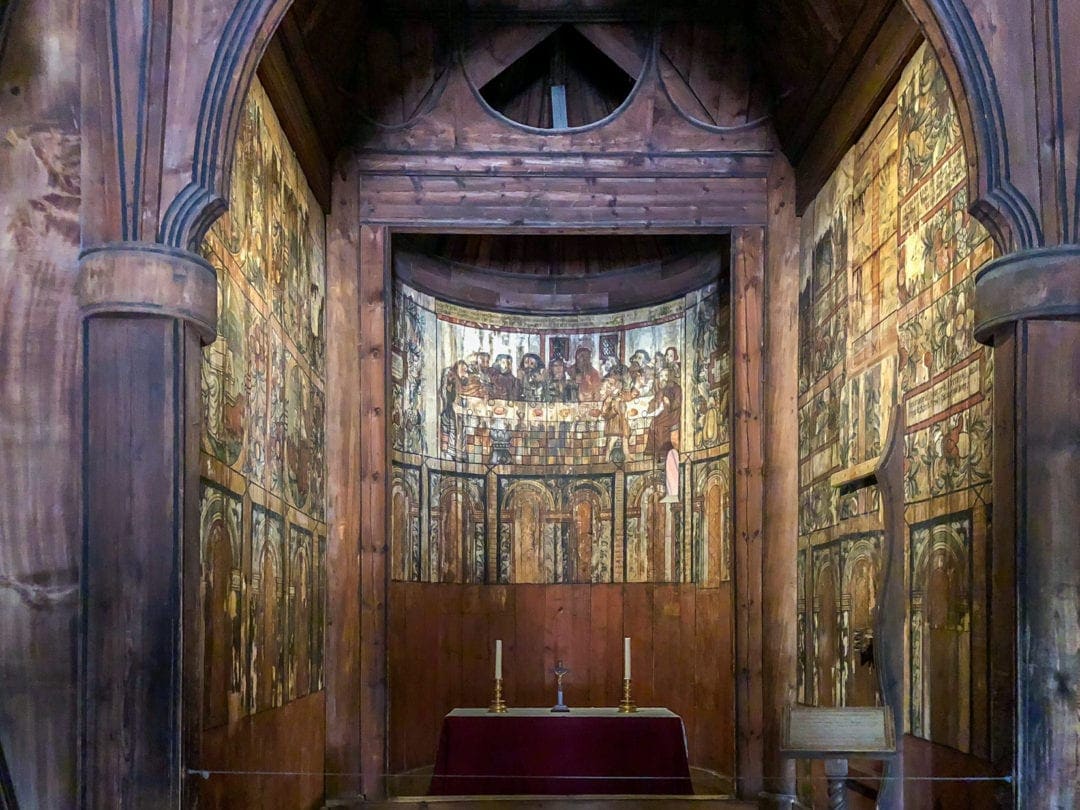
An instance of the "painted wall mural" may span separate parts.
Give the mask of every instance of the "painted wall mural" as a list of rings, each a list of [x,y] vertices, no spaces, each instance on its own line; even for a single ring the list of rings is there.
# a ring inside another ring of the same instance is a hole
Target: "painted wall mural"
[[[729,304],[715,283],[667,303],[623,312],[543,317],[476,310],[444,302],[399,283],[395,286],[391,361],[394,470],[392,491],[393,575],[395,579],[441,582],[696,582],[713,585],[730,578],[730,473],[727,469],[731,372]]]
[[[211,729],[242,716],[278,706],[322,688],[326,533],[324,495],[324,371],[323,298],[325,287],[325,221],[281,129],[264,90],[257,82],[250,92],[237,143],[229,212],[210,230],[202,251],[218,273],[219,337],[205,352],[202,370],[202,459],[201,522],[205,640],[204,726]]]
[[[799,699],[824,705],[880,702],[872,668],[873,618],[883,565],[884,543],[875,488],[842,495],[828,483],[832,473],[879,456],[893,409],[902,407],[905,425],[905,545],[909,637],[908,732],[983,757],[988,752],[988,728],[968,710],[986,699],[985,679],[976,676],[986,661],[986,560],[990,515],[992,354],[973,340],[973,274],[993,253],[989,237],[967,214],[965,162],[957,118],[942,74],[930,50],[923,45],[906,68],[896,89],[803,216],[800,312],[799,394],[800,496]]]

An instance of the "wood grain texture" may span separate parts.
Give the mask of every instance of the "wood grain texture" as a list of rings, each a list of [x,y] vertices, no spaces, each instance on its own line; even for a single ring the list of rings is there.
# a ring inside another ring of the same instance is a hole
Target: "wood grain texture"
[[[571,671],[564,680],[565,698],[570,706],[615,706],[621,697],[623,636],[632,637],[633,695],[638,705],[666,706],[684,717],[692,765],[710,769],[730,780],[734,767],[734,695],[731,587],[701,588],[691,585],[528,585],[494,586],[391,582],[389,592],[390,616],[390,772],[399,773],[432,764],[442,716],[456,706],[486,707],[491,698],[495,639],[503,639],[504,695],[510,706],[551,706],[555,701],[553,666],[561,659]]]
[[[733,327],[734,389],[733,393],[734,499],[733,525],[734,541],[734,576],[736,599],[736,661],[738,752],[738,795],[745,798],[757,795],[763,788],[764,731],[765,713],[762,676],[763,646],[762,582],[763,568],[763,424],[764,330],[765,236],[762,228],[740,228],[733,231]]]
[[[484,106],[460,70],[448,70],[445,87],[429,113],[406,128],[379,131],[351,153],[361,177],[362,218],[369,222],[405,228],[419,224],[447,229],[505,227],[517,229],[616,228],[626,230],[669,227],[706,231],[741,223],[760,224],[765,221],[764,196],[771,137],[765,124],[724,132],[703,130],[685,119],[662,92],[656,75],[648,74],[616,116],[591,127],[560,133],[541,134],[508,125]],[[725,78],[716,91],[721,97],[746,95],[743,87]]]
[[[1080,667],[1080,546],[1075,542],[1080,530],[1080,387],[1062,385],[1062,379],[1080,380],[1080,322],[1035,320],[1019,323],[1017,333],[1020,359],[1016,366],[1017,460],[1016,554],[1017,610],[1017,667],[1025,675],[1018,681],[1018,726],[1017,756],[1020,774],[1017,797],[1019,806],[1037,808],[1070,807],[1080,803],[1080,727],[1076,724]]]
[[[83,800],[92,806],[135,807],[148,802],[164,804],[179,795],[179,714],[172,709],[180,703],[181,546],[184,535],[185,434],[187,414],[198,412],[198,389],[188,386],[187,362],[198,366],[201,356],[196,331],[168,317],[98,317],[86,322],[86,521],[83,564],[83,662],[81,687],[85,722]]]
[[[360,740],[364,795],[375,797],[383,795],[387,748],[387,656],[386,645],[389,524],[387,510],[387,491],[389,480],[387,389],[389,266],[390,249],[389,232],[385,228],[361,226],[359,238],[359,327],[358,362],[354,357],[360,384],[360,472],[359,487],[360,509]]]
[[[801,140],[801,145],[785,144],[788,154],[795,163],[797,176],[797,207],[801,212],[820,190],[845,153],[862,135],[871,120],[899,79],[902,71],[922,41],[920,30],[902,2],[892,2],[880,17],[868,43],[851,65],[845,82],[831,93],[828,87],[819,89],[823,97],[831,98],[827,106],[817,108],[806,120],[818,120],[817,128],[811,133],[804,132],[791,136]],[[793,120],[802,117],[794,113]],[[867,8],[877,5],[869,2]]]
[[[0,55],[0,85],[5,89],[0,114],[6,138],[0,152],[0,426],[0,606],[0,735],[15,793],[23,806],[62,807],[76,791],[77,668],[81,513],[81,327],[75,292],[79,243],[80,171],[77,8],[63,0],[7,3]],[[50,58],[44,58],[44,31],[49,31]]]
[[[1013,766],[1016,742],[1015,692],[1017,639],[1016,545],[1017,505],[1016,497],[1017,477],[1016,460],[1019,449],[1017,431],[1017,371],[1019,346],[1015,327],[998,333],[994,349],[993,393],[994,397],[993,496],[994,509],[990,555],[990,586],[993,619],[987,639],[988,655],[990,662],[988,681],[989,717],[998,719],[989,728],[989,758],[1000,773],[1008,772]]]
[[[360,274],[359,235],[356,226],[356,178],[347,172],[335,177],[333,210],[328,222],[326,430],[328,537],[327,562],[328,575],[326,651],[326,771],[337,774],[360,772],[360,653],[355,641],[360,631],[361,443],[361,383],[355,367],[359,350]],[[334,777],[327,781],[327,795],[336,796],[360,793],[359,779]]]
[[[780,721],[785,707],[796,702],[797,565],[798,525],[798,467],[792,460],[798,457],[798,331],[799,257],[798,228],[795,213],[795,179],[790,165],[782,158],[776,158],[769,182],[769,222],[766,237],[765,274],[765,341],[764,438],[763,474],[764,478],[763,625],[769,628],[770,639],[762,670],[765,712],[764,735],[765,761],[763,767],[765,792],[782,796],[795,795],[794,763],[780,755]]]
[[[192,780],[198,791],[199,808],[235,808],[274,807],[310,810],[321,807],[324,790],[323,764],[325,744],[325,695],[320,692],[299,698],[278,709],[243,717],[235,724],[219,727],[206,733],[203,743],[203,755],[197,767],[207,771],[206,778],[196,774]]]

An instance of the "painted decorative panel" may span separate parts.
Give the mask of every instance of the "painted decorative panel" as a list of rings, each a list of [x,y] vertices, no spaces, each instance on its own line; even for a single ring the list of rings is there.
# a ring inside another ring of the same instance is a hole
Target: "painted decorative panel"
[[[910,535],[887,541],[904,543],[911,593],[908,608],[911,713],[905,731],[982,756],[989,754],[987,728],[971,728],[969,707],[986,701],[986,683],[960,653],[985,664],[987,569],[992,449],[992,353],[973,340],[974,272],[994,254],[989,237],[967,213],[966,166],[956,114],[945,81],[930,49],[923,45],[907,65],[896,88],[802,218],[799,420],[800,546],[806,558],[800,576],[806,598],[800,607],[803,695],[812,702],[868,703],[878,699],[876,679],[863,661],[873,653],[872,619],[885,540],[881,535],[880,498],[875,488],[842,494],[829,483],[833,473],[879,457],[894,409],[902,408],[904,420],[904,509]],[[934,543],[947,536],[954,547],[965,547],[962,566]],[[976,515],[965,527],[956,524],[958,514]],[[927,607],[928,587],[942,603]],[[943,649],[936,658],[929,638]]]
[[[285,659],[286,621],[285,564],[286,558],[284,517],[256,504],[252,509],[252,564],[249,583],[248,626],[246,657],[248,666],[249,698],[249,710],[253,712],[283,705],[285,692]]]
[[[506,582],[566,583],[571,582],[611,582],[612,576],[614,491],[613,476],[576,476],[560,478],[537,478],[521,476],[501,476],[499,480],[498,515],[499,581]]]
[[[968,685],[971,675],[971,587],[970,566],[972,515],[968,512],[934,519],[912,526],[910,530],[910,632],[911,682],[910,698],[912,734],[963,750],[969,750],[971,697]]]
[[[712,586],[731,580],[733,556],[731,533],[731,471],[726,459],[697,462],[693,467],[693,497],[691,506],[693,541],[693,580],[707,586]]]
[[[696,581],[715,585],[730,577],[729,496],[728,450],[731,372],[729,303],[714,283],[667,303],[621,312],[542,317],[474,309],[443,302],[400,283],[395,286],[390,366],[393,399],[391,421],[394,464],[392,523],[393,578],[405,580],[531,582]],[[420,493],[412,470],[428,469],[427,494]],[[696,468],[701,477],[699,491],[685,478]]]
[[[458,582],[477,583],[485,581],[486,569],[487,504],[486,477],[431,471],[429,475],[428,527],[429,575],[427,579],[434,582]]]
[[[209,231],[202,252],[218,273],[219,338],[205,349],[202,368],[203,556],[205,615],[206,728],[235,719],[243,714],[278,706],[321,688],[325,581],[325,426],[323,303],[325,284],[324,217],[304,178],[263,89],[256,83],[249,94],[238,137],[228,213]],[[220,635],[223,610],[235,617],[237,639],[225,646]],[[235,530],[235,548],[226,555],[223,536]]]
[[[207,654],[203,660],[204,700],[203,725],[207,727],[222,725],[228,721],[228,694],[241,694],[245,682],[242,671],[244,628],[241,614],[244,523],[242,499],[237,495],[204,480],[201,485],[200,508],[200,524],[202,572],[202,594],[206,624],[204,629]]]

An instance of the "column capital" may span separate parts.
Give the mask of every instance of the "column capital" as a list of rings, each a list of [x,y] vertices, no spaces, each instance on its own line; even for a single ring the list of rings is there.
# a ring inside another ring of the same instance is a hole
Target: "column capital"
[[[216,335],[217,299],[217,281],[215,269],[201,257],[191,252],[156,243],[123,242],[103,245],[83,250],[79,260],[78,300],[84,317],[114,313],[137,313],[172,317],[190,322],[197,330],[203,343],[212,342]]]
[[[993,344],[996,332],[1002,327],[1019,320],[1040,319],[1055,319],[1060,320],[1080,318],[1080,245],[1066,245],[1058,247],[1028,250],[1012,253],[990,262],[977,273],[975,285],[975,338],[983,343]]]

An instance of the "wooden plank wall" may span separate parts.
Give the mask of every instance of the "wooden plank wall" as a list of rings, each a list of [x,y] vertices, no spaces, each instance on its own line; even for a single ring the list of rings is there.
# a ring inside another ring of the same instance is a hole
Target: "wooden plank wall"
[[[232,808],[253,807],[320,808],[324,790],[323,764],[326,747],[325,692],[316,692],[290,702],[277,709],[243,717],[235,724],[221,726],[204,733],[202,740],[203,761],[221,773],[211,773],[205,781],[199,776],[199,808]]]
[[[386,228],[366,226],[360,227],[359,337],[360,419],[360,724],[361,731],[360,746],[364,794],[382,795],[382,777],[386,770],[386,705],[387,565],[389,536],[387,514],[387,485],[389,481],[388,428],[387,408],[389,377],[386,365],[389,321],[386,308],[389,267],[389,234]]]
[[[347,172],[333,186],[335,216],[328,219],[327,371],[326,386],[327,517],[329,528],[327,562],[328,576],[326,646],[326,770],[328,774],[360,773],[360,676],[359,651],[356,641],[359,631],[360,550],[358,540],[360,529],[360,454],[361,384],[355,369],[360,342],[359,231],[355,224],[356,182]],[[335,796],[360,792],[359,780],[354,777],[327,776],[327,795]]]
[[[555,703],[553,667],[560,658],[570,670],[564,681],[566,703],[572,706],[615,706],[622,695],[622,637],[632,637],[633,697],[639,706],[665,706],[684,717],[691,763],[730,777],[735,767],[734,650],[732,594],[730,582],[713,589],[679,584],[514,585],[472,585],[392,582],[389,589],[390,771],[397,773],[433,764],[442,716],[452,708],[487,706],[492,696],[494,641],[502,638],[504,653],[504,693],[509,706],[549,706]]]
[[[736,646],[737,653],[738,755],[739,797],[755,796],[762,790],[765,708],[762,674],[763,648],[762,603],[764,503],[763,380],[765,373],[763,353],[764,331],[765,229],[744,227],[733,232],[733,297],[734,509],[733,513],[735,569],[734,574],[739,619]]]

